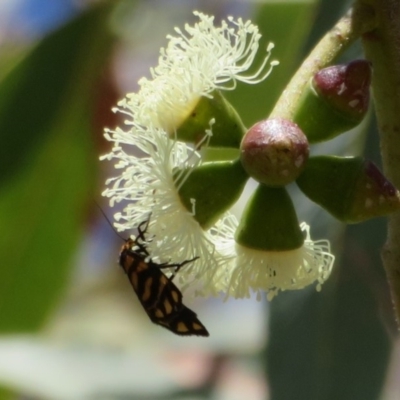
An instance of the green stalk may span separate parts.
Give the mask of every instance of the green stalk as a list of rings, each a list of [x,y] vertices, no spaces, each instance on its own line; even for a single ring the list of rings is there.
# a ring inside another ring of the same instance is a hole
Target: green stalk
[[[273,109],[270,118],[284,118],[292,120],[302,94],[306,86],[315,73],[321,69],[329,65],[361,35],[365,31],[370,28],[370,18],[366,18],[363,9],[357,7],[353,10],[351,10],[343,17],[336,24],[320,41],[305,60],[291,80]]]
[[[366,58],[372,62],[373,68],[373,77],[372,82],[374,98],[380,136],[380,144],[384,173],[396,187],[400,188],[400,57],[400,2],[396,0],[358,0],[358,6],[370,10],[371,14],[375,16],[376,27],[363,36],[363,42]],[[398,325],[400,326],[400,211],[389,216],[388,233],[387,240],[381,254],[390,288]]]

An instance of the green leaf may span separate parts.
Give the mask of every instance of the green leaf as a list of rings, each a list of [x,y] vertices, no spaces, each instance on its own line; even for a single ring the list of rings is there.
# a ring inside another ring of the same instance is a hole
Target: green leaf
[[[94,166],[97,162],[91,139],[91,119],[95,85],[111,46],[111,39],[105,25],[110,10],[108,5],[92,9],[56,32],[43,39],[33,51],[5,78],[0,87],[0,167],[2,171],[0,182],[0,233],[2,238],[0,248],[0,332],[25,332],[40,328],[51,310],[55,307],[68,280],[71,263],[71,256],[79,240],[85,205],[92,194],[95,171]]]

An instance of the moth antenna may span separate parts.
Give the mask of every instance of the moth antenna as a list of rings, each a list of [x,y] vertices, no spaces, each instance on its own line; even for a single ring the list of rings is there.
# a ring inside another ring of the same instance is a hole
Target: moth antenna
[[[117,236],[125,242],[126,242],[126,239],[121,236],[115,229],[110,220],[107,216],[104,211],[96,201],[95,199],[94,201],[96,205],[99,209],[102,214],[110,226],[111,228]]]

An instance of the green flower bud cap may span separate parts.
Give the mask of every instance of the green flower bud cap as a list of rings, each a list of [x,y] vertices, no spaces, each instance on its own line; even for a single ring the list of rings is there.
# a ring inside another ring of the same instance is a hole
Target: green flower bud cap
[[[242,192],[248,177],[239,160],[234,161],[216,162],[205,163],[198,167],[193,168],[184,182],[179,188],[179,194],[181,201],[189,212],[193,212],[193,217],[205,230],[213,225],[215,221],[237,201]],[[174,172],[175,176],[186,174],[184,170]]]
[[[332,66],[324,69],[315,74],[309,85],[303,94],[293,120],[301,127],[311,143],[319,142],[330,139],[358,125],[367,113],[369,105],[371,77],[371,64],[365,60],[356,60],[348,64]]]
[[[250,199],[247,204],[236,232],[235,239],[239,245],[249,248],[266,251],[284,251],[296,249],[303,245],[304,240],[293,204],[285,188],[273,188],[260,184]]]
[[[283,186],[295,180],[303,170],[309,155],[309,146],[307,138],[298,126],[294,123],[288,120],[276,118],[277,119],[267,119],[259,122],[249,129],[242,141],[240,150],[241,152],[241,161],[245,169],[250,176],[259,182],[272,187]]]
[[[207,146],[218,147],[226,147],[239,148],[240,143],[246,130],[238,114],[234,108],[222,95],[217,89],[208,97],[202,96],[183,122],[176,131],[176,138],[181,141],[192,143],[200,143],[204,136],[207,129],[212,125],[212,135],[207,142]],[[175,132],[170,132],[170,137],[175,139]]]
[[[374,217],[383,216],[391,213],[400,210],[400,193],[386,178],[372,162],[364,160],[360,157],[319,156],[310,158],[306,169],[297,181],[299,187],[309,198],[324,208],[341,221],[348,223],[357,223]]]

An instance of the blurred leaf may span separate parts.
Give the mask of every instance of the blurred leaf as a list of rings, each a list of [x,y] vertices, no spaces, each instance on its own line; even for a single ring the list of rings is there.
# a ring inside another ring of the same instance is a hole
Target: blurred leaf
[[[0,246],[0,332],[12,332],[31,331],[39,328],[60,297],[61,291],[67,282],[71,255],[79,239],[84,213],[84,207],[93,186],[96,157],[91,140],[91,108],[96,80],[106,63],[106,55],[110,50],[111,38],[105,26],[110,6],[102,6],[94,8],[43,40],[5,79],[0,87],[0,167],[2,172],[0,186],[0,225],[2,239]]]
[[[382,310],[384,305],[389,303],[382,294],[387,293],[387,286],[383,276],[379,261],[379,248],[383,241],[384,227],[381,221],[374,220],[366,223],[349,227],[346,237],[345,256],[341,262],[337,259],[334,274],[324,286],[320,294],[314,291],[306,293],[286,293],[277,297],[271,304],[270,336],[267,355],[267,370],[270,384],[272,400],[377,400],[384,381],[391,347],[387,332],[382,323]],[[368,240],[362,232],[374,232]]]
[[[2,387],[0,387],[0,399],[3,400],[12,400],[16,398],[16,396],[12,391]]]
[[[300,55],[303,49],[303,44],[309,32],[314,9],[314,1],[267,2],[260,5],[252,21],[257,24],[262,34],[259,52],[253,65],[260,65],[265,55],[265,49],[270,41],[275,44],[270,60],[279,60],[280,64],[274,68],[270,76],[264,81],[257,85],[251,85],[239,83],[236,90],[223,93],[235,106],[246,125],[251,126],[257,121],[267,117],[294,72],[299,60]]]
[[[59,112],[65,113],[65,102],[71,102],[71,96],[79,96],[85,92],[83,85],[90,87],[96,69],[89,57],[94,56],[100,51],[104,50],[106,43],[101,43],[104,39],[104,32],[95,38],[96,21],[101,13],[101,9],[89,14],[61,29],[46,38],[21,62],[16,66],[2,82],[0,88],[0,172],[0,184],[4,184],[6,180],[11,178],[22,169],[27,168],[35,155],[35,151],[40,148],[54,131],[54,121],[62,118]],[[79,82],[81,94],[72,93],[76,89]],[[89,75],[85,68],[94,68]],[[88,77],[89,81],[77,82]],[[96,57],[97,63],[102,60]]]

